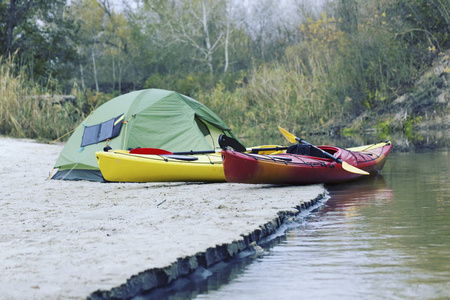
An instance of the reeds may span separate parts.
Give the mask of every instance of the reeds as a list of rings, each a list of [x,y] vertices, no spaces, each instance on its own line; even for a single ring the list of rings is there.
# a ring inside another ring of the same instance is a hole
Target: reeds
[[[262,65],[253,69],[247,84],[237,89],[232,93],[225,90],[224,86],[219,83],[210,95],[201,94],[199,100],[207,105],[221,117],[239,136],[251,136],[257,134],[264,134],[265,136],[278,135],[277,125],[290,129],[294,129],[298,132],[302,131],[309,132],[317,131],[327,120],[343,113],[342,107],[330,96],[328,88],[331,84],[328,72],[325,68],[329,59],[326,52],[314,52],[314,49],[306,49],[306,44],[301,47],[290,47],[282,60],[269,64]]]
[[[45,140],[52,140],[60,137],[76,126],[82,116],[82,112],[71,102],[62,103],[53,101],[50,95],[55,93],[58,94],[58,89],[46,90],[31,81],[27,78],[26,67],[17,64],[13,57],[4,58],[0,56],[0,134],[17,137]]]

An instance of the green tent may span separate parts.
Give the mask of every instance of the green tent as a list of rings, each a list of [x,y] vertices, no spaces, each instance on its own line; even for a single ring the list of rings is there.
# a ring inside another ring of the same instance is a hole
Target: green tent
[[[52,179],[104,181],[96,160],[95,152],[102,151],[104,147],[109,146],[113,149],[128,149],[140,147],[160,148],[170,151],[210,150],[219,149],[218,138],[221,133],[235,138],[230,128],[214,113],[207,107],[193,99],[175,92],[156,89],[146,89],[132,92],[112,99],[99,107],[79,125],[65,145],[56,162],[55,167],[59,169]]]

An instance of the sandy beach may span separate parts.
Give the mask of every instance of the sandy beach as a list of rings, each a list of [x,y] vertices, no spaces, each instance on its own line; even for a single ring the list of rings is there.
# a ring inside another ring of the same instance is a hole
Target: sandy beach
[[[221,183],[214,184],[192,183],[101,183],[93,182],[48,180],[49,175],[64,144],[50,145],[29,140],[0,137],[0,174],[2,179],[0,185],[1,228],[0,235],[0,299],[84,299],[97,290],[109,290],[126,282],[131,276],[148,269],[165,267],[182,257],[191,256],[210,247],[235,241],[277,217],[279,211],[296,211],[295,207],[324,194],[323,185],[297,186],[252,185]]]

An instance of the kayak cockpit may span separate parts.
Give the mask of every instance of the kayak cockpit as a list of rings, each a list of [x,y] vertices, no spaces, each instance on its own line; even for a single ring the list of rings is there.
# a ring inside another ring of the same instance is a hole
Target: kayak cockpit
[[[330,146],[319,146],[320,149],[317,148],[311,145],[303,144],[297,144],[290,146],[286,151],[286,153],[293,154],[302,155],[320,158],[330,158],[327,156],[320,150],[322,150],[332,155],[335,155],[339,150],[339,148]]]

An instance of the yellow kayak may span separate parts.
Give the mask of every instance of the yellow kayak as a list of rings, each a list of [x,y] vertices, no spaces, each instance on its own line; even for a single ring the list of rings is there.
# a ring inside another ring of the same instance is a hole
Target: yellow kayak
[[[224,182],[225,178],[223,170],[223,165],[220,153],[192,155],[169,155],[135,154],[125,150],[116,150],[105,152],[95,152],[97,159],[102,174],[105,180],[119,182]]]

